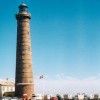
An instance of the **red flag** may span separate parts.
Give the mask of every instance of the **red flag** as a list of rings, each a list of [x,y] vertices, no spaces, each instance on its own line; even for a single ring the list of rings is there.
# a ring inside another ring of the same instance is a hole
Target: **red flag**
[[[42,75],[38,78],[41,79],[43,78],[43,75]]]

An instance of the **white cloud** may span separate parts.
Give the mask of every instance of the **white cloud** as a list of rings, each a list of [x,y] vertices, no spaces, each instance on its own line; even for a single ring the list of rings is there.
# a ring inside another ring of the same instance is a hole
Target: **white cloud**
[[[57,74],[55,78],[49,79],[49,77],[45,79],[41,80],[37,79],[35,79],[35,92],[38,93],[43,93],[43,87],[44,89],[44,93],[46,94],[50,93],[50,94],[65,93],[72,94],[76,94],[80,92],[80,93],[84,93],[83,92],[87,94],[96,93],[100,93],[100,76],[99,74],[96,76],[89,77],[84,79],[79,79],[74,77],[68,76],[63,75],[65,74]]]

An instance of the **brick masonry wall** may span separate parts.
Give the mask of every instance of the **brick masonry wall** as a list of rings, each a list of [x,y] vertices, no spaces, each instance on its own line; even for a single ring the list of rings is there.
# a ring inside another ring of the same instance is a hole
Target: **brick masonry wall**
[[[16,15],[17,21],[17,44],[16,59],[16,77],[15,81],[16,79],[15,86],[15,96],[20,97],[22,97],[23,94],[27,94],[29,98],[31,97],[34,92],[33,76],[32,65],[32,57],[31,46],[30,31],[30,18],[25,15],[21,15],[25,17],[21,17],[21,20],[19,15]]]

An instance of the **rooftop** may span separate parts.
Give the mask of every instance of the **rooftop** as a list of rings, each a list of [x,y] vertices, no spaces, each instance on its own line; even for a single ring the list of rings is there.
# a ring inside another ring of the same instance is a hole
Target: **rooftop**
[[[13,82],[9,80],[0,80],[0,85],[14,85],[14,82]]]

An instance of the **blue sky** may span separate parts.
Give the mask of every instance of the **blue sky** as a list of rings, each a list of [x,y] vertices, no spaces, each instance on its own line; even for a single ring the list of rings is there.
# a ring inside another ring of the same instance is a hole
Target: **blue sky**
[[[100,1],[98,0],[25,0],[25,2],[28,6],[29,8],[28,9],[32,16],[31,23],[31,37],[32,45],[33,63],[34,75],[37,76],[42,74],[45,75],[49,76],[52,78],[56,75],[62,73],[67,76],[78,77],[76,78],[83,79],[89,77],[94,76],[100,73]],[[8,77],[13,78],[15,77],[15,73],[16,53],[16,31],[17,23],[15,17],[15,15],[18,11],[18,7],[21,3],[23,1],[19,0],[3,0],[0,4],[0,58],[0,78],[4,78]]]

